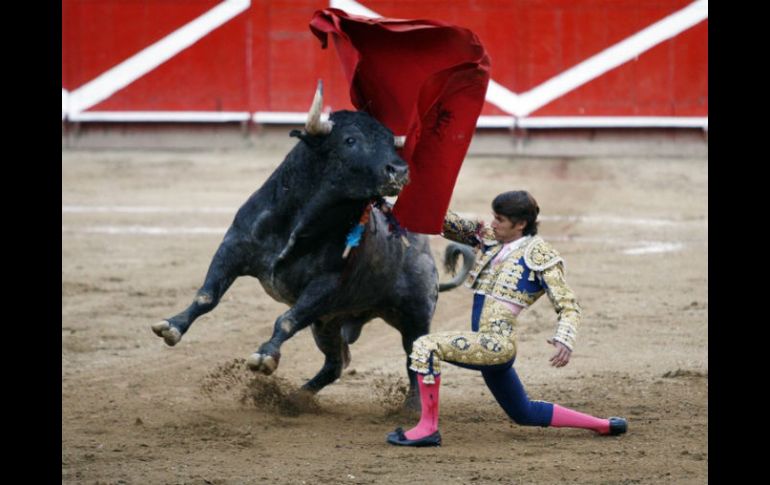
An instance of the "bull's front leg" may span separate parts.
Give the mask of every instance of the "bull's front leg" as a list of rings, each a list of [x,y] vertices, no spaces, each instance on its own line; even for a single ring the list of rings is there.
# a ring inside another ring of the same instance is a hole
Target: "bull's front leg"
[[[296,333],[314,322],[328,311],[332,297],[338,286],[338,275],[327,275],[315,279],[307,286],[293,307],[277,318],[272,336],[269,341],[262,344],[257,351],[247,359],[247,364],[250,369],[268,375],[272,374],[278,366],[280,358],[280,348],[282,344]]]
[[[228,234],[213,257],[203,285],[198,291],[192,303],[183,311],[174,316],[153,324],[151,328],[156,335],[164,339],[165,343],[170,346],[176,345],[198,317],[213,310],[218,304],[224,294],[236,278],[242,274],[242,263],[244,249],[235,239]]]

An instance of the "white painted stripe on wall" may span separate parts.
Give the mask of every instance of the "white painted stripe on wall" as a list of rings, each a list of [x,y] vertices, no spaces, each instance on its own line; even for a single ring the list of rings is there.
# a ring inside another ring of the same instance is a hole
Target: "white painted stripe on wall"
[[[563,117],[534,117],[518,119],[516,125],[522,128],[578,128],[582,127],[597,128],[616,128],[637,127],[686,128],[708,128],[708,117],[654,117],[650,116],[628,117],[619,116],[601,117],[575,117],[565,116]]]
[[[673,37],[708,18],[708,0],[697,0],[688,6],[661,20],[541,84],[535,88],[519,96],[517,103],[510,102],[500,107],[517,116],[525,116],[580,86],[639,55],[664,41]]]
[[[501,85],[490,78],[485,98],[486,101],[496,106],[502,110],[511,114],[518,115],[519,107],[521,103],[521,100],[519,95]]]
[[[205,13],[162,39],[146,48],[73,91],[69,95],[69,114],[76,114],[88,109],[106,99],[154,69],[211,32],[247,9],[250,5],[250,0],[226,0]]]
[[[516,118],[510,116],[488,115],[480,116],[477,120],[476,127],[479,128],[507,128],[511,129],[515,127],[516,123]]]
[[[259,111],[254,113],[252,118],[255,123],[274,124],[299,124],[304,125],[307,120],[307,113],[297,112],[269,112]]]
[[[69,114],[69,119],[74,122],[218,122],[226,122],[249,121],[251,117],[249,112],[190,111],[123,111],[119,112],[107,111],[93,111]]]
[[[548,128],[628,128],[632,127],[693,128],[708,129],[708,117],[593,117],[589,116],[577,117],[566,116],[518,118],[511,116],[480,116],[477,121],[477,128],[513,128],[517,127],[529,129]],[[159,111],[144,112],[140,111],[98,111],[69,114],[68,120],[75,122],[238,122],[251,120],[259,124],[273,124],[304,125],[307,118],[307,112],[271,112],[259,111],[252,115],[247,112]],[[322,113],[321,120],[327,120],[330,114]]]
[[[527,129],[550,128],[632,128],[636,127],[643,128],[695,128],[708,129],[708,117],[663,117],[641,116],[637,117],[619,116],[600,117],[592,116],[583,116],[579,117],[569,116],[535,117],[516,118],[511,116],[480,116],[477,122],[477,128],[523,128]]]
[[[252,118],[255,123],[274,124],[299,124],[303,125],[307,122],[308,112],[273,112],[259,111],[254,113]],[[329,113],[321,113],[321,121],[327,121],[329,118]]]
[[[708,18],[708,0],[697,0],[691,4],[644,29],[530,90],[522,94],[515,93],[491,79],[489,83],[485,99],[505,111],[517,117],[523,117],[580,86],[637,56],[664,41],[676,35]],[[372,17],[382,17],[379,14],[352,0],[332,0],[330,5],[361,15]]]

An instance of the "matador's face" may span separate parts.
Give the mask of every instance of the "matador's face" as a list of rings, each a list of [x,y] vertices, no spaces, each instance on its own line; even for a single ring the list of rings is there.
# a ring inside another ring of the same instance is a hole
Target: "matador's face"
[[[523,237],[523,231],[526,226],[526,221],[513,221],[506,216],[493,212],[493,216],[494,218],[491,224],[496,240],[502,243],[507,243]]]

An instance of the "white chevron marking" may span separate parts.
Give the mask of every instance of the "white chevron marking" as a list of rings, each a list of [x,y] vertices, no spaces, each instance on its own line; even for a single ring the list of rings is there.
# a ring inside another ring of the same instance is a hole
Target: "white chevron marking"
[[[516,117],[525,117],[545,105],[593,79],[634,58],[642,53],[708,18],[708,0],[698,0],[676,12],[550,79],[527,92],[518,94],[490,79],[485,100]],[[353,0],[331,0],[330,5],[353,14],[372,17],[382,16]]]
[[[78,88],[69,93],[67,114],[77,114],[103,101],[187,48],[217,28],[247,9],[250,5],[250,0],[225,0],[225,1],[163,38]],[[63,111],[64,109],[64,91],[63,93]]]

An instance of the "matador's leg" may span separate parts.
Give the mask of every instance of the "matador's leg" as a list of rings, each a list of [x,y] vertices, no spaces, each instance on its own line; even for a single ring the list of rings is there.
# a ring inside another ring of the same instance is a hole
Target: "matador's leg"
[[[510,361],[516,356],[516,346],[513,340],[497,333],[487,332],[461,332],[449,331],[434,333],[421,337],[414,343],[412,353],[410,357],[410,368],[419,374],[424,374],[426,383],[431,383],[434,378],[439,375],[442,361],[480,368],[486,366],[498,366]]]
[[[498,366],[513,359],[516,349],[513,341],[499,334],[484,332],[440,332],[423,336],[414,342],[410,359],[410,368],[417,373],[421,399],[421,419],[416,426],[405,432],[400,428],[388,435],[388,442],[399,445],[416,446],[436,446],[442,442],[438,427],[440,372],[441,361],[478,366]]]

